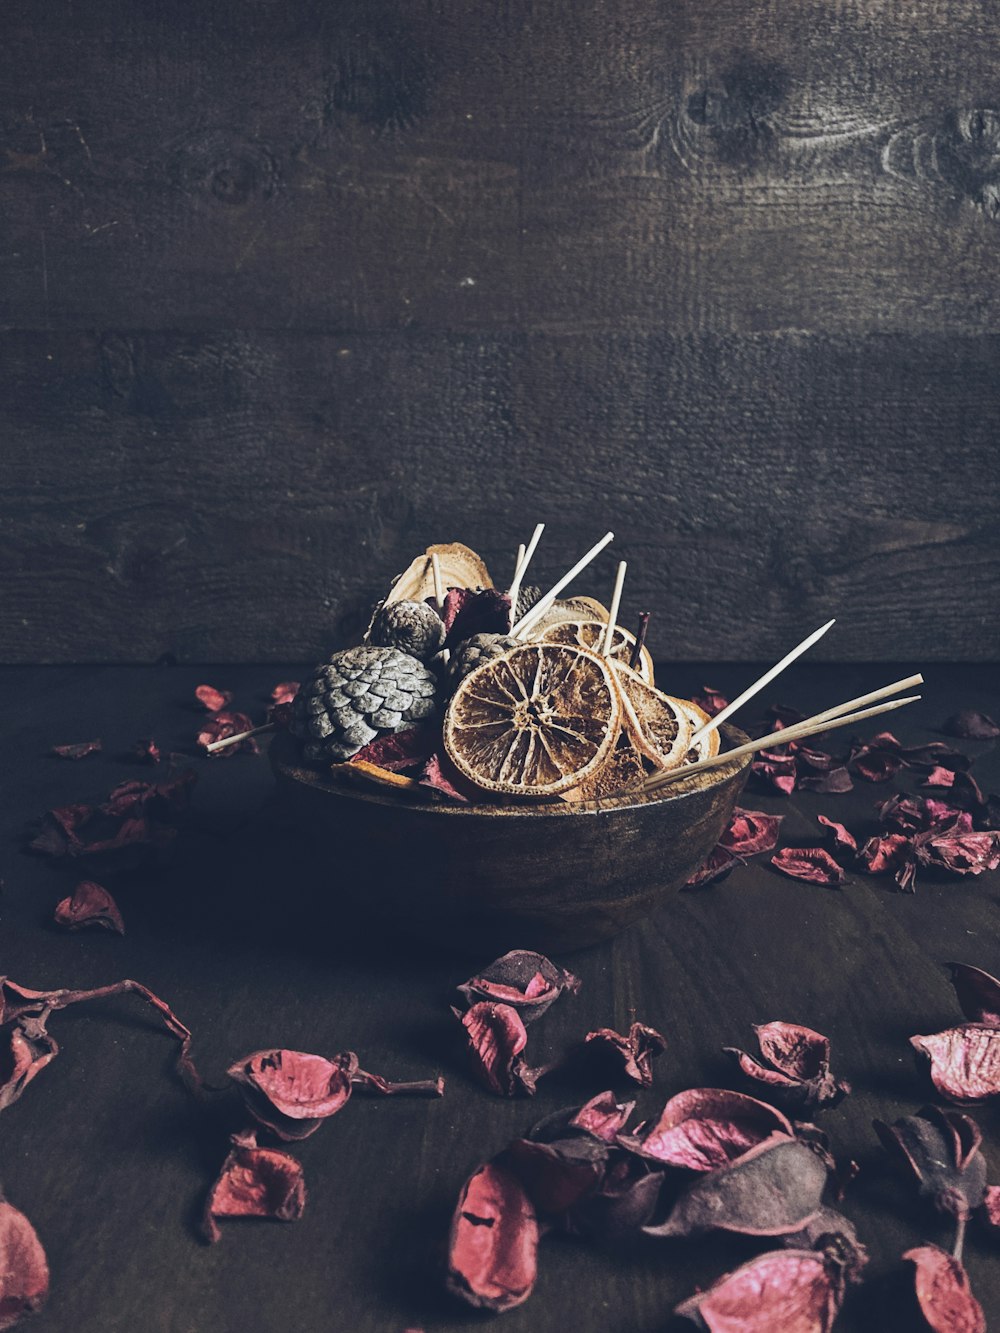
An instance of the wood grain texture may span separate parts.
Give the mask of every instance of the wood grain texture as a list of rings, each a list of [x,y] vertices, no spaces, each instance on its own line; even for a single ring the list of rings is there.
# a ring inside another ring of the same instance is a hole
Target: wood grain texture
[[[890,658],[902,648],[921,661],[996,657],[1000,476],[991,462],[1000,425],[1000,337],[874,335],[864,339],[800,334],[675,338],[668,335],[471,337],[402,334],[344,338],[314,334],[8,334],[0,337],[4,485],[0,497],[0,631],[6,660],[246,659],[318,658],[366,623],[369,604],[429,541],[460,539],[479,547],[498,580],[509,577],[517,544],[539,518],[549,523],[532,572],[550,583],[609,525],[619,536],[578,587],[607,597],[618,557],[630,561],[622,616],[650,608],[652,651],[679,659],[774,659],[832,614],[842,621],[814,652],[836,659]]]
[[[450,1006],[456,985],[489,961],[479,953],[444,954],[346,917],[343,902],[382,873],[377,849],[360,864],[342,862],[344,893],[331,884],[331,857],[316,861],[270,805],[273,782],[265,756],[193,761],[198,771],[191,818],[172,859],[156,870],[108,880],[126,918],[125,939],[97,930],[67,937],[49,928],[51,911],[75,877],[17,849],[26,822],[48,807],[100,796],[118,781],[150,773],[124,758],[137,735],[155,735],[165,752],[189,748],[199,720],[191,692],[203,678],[234,690],[237,704],[259,715],[273,683],[299,674],[284,662],[269,668],[6,668],[0,675],[7,711],[6,762],[0,771],[0,871],[5,879],[0,944],[5,971],[24,986],[95,986],[129,975],[153,987],[194,1031],[194,1058],[212,1084],[242,1055],[277,1044],[327,1054],[355,1048],[364,1067],[394,1078],[447,1077],[441,1101],[355,1098],[292,1153],[303,1163],[309,1195],[304,1217],[293,1225],[227,1222],[219,1245],[204,1247],[196,1232],[205,1193],[226,1150],[226,1123],[211,1109],[191,1101],[173,1077],[174,1043],[130,1001],[103,1003],[52,1017],[61,1054],[2,1115],[0,1170],[5,1196],[29,1215],[47,1248],[53,1276],[49,1307],[29,1325],[39,1333],[288,1333],[404,1333],[483,1333],[483,1318],[443,1296],[440,1264],[449,1218],[465,1175],[542,1117],[600,1090],[593,1078],[551,1074],[533,1099],[498,1099],[483,1090],[466,1064]],[[662,1029],[669,1043],[647,1091],[616,1085],[621,1101],[639,1093],[635,1119],[655,1116],[668,1097],[688,1086],[733,1086],[734,1070],[721,1048],[749,1044],[752,1024],[778,1019],[806,1024],[831,1036],[836,1073],[852,1082],[852,1096],[820,1116],[839,1160],[863,1167],[842,1203],[873,1256],[865,1285],[852,1291],[837,1333],[909,1333],[886,1286],[906,1249],[927,1240],[950,1245],[949,1225],[888,1170],[870,1122],[913,1113],[934,1095],[906,1040],[950,1026],[960,1016],[944,965],[958,959],[1000,974],[997,922],[1000,871],[958,881],[921,873],[914,896],[896,893],[890,879],[856,875],[838,892],[784,879],[758,858],[715,886],[674,896],[654,917],[606,946],[555,958],[584,981],[529,1030],[532,1064],[557,1056],[598,1025],[626,1030],[633,1017]],[[509,1333],[665,1333],[673,1306],[770,1243],[723,1239],[614,1248],[549,1235],[541,1246],[539,1283],[528,1303],[502,1317]],[[899,788],[916,791],[917,773],[839,796],[747,794],[747,804],[783,815],[782,844],[815,843],[820,812],[863,835],[874,830],[873,803]],[[954,666],[938,673],[924,701],[893,722],[904,744],[936,739],[942,718],[962,706],[1000,716],[1000,683],[992,667]],[[880,668],[800,665],[778,696],[807,712],[865,689]],[[1000,1281],[995,1242],[976,1224],[969,1228],[965,1258],[991,1327],[1000,1319]],[[985,790],[1000,786],[997,743],[960,742]],[[50,744],[94,735],[104,736],[104,753],[74,764],[46,757]],[[1000,1163],[1000,1109],[975,1107],[992,1180]],[[662,663],[657,673],[686,695],[699,686],[704,668]],[[704,667],[731,694],[747,680],[749,668]],[[887,676],[906,675],[908,664],[891,664]]]

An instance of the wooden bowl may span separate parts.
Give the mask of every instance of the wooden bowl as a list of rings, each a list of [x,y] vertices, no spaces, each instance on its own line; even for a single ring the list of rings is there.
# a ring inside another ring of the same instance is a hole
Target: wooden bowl
[[[488,805],[441,804],[350,786],[302,763],[295,740],[280,732],[271,745],[271,760],[289,822],[319,843],[320,856],[329,867],[331,893],[342,899],[345,909],[373,911],[404,932],[493,956],[515,947],[564,952],[606,940],[646,915],[683,884],[711,852],[729,820],[749,773],[750,756],[669,784],[648,800],[627,796],[601,802]],[[732,748],[748,739],[737,728],[722,726],[723,747]]]

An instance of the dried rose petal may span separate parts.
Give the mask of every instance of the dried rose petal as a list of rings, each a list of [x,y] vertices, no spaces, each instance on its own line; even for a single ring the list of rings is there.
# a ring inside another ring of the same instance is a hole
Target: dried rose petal
[[[424,763],[434,751],[435,745],[440,743],[440,729],[430,726],[415,726],[404,731],[386,734],[378,737],[360,750],[351,758],[350,763],[368,762],[390,772],[398,772],[417,767]]]
[[[854,771],[864,779],[873,783],[886,781],[893,777],[903,765],[900,742],[890,732],[883,732],[875,736],[870,742],[853,744],[850,754],[850,764]]]
[[[954,771],[940,766],[935,766],[923,780],[922,787],[949,787],[953,785],[956,775]]]
[[[737,1048],[724,1048],[725,1052],[735,1058],[744,1075],[770,1089],[773,1097],[787,1108],[809,1111],[836,1104],[850,1092],[850,1085],[835,1078],[830,1069],[830,1044],[828,1038],[805,1027],[781,1021],[753,1027],[766,1065]]]
[[[0,1198],[0,1333],[13,1327],[26,1315],[38,1312],[45,1304],[49,1289],[49,1273],[46,1255],[33,1226],[19,1210]]]
[[[932,824],[947,824],[951,832],[972,832],[974,827],[972,815],[970,811],[959,809],[949,802],[929,797],[924,802],[927,812]]]
[[[18,1100],[28,1085],[59,1052],[58,1046],[45,1029],[44,1021],[25,1018],[7,1031],[7,1049],[0,1054],[0,1110],[5,1109]]]
[[[517,1178],[498,1164],[488,1163],[465,1182],[454,1216],[450,1235],[447,1286],[453,1294],[474,1307],[500,1312],[522,1303],[531,1293],[537,1274],[538,1223],[530,1201]]]
[[[195,688],[195,696],[199,703],[209,712],[216,713],[226,708],[232,702],[233,694],[230,690],[220,690],[210,685],[202,684]]]
[[[617,1103],[612,1091],[608,1090],[597,1095],[578,1109],[569,1121],[570,1126],[579,1128],[606,1142],[613,1142],[623,1130],[635,1106],[635,1102]]]
[[[726,878],[735,866],[744,863],[722,844],[717,844],[704,863],[686,882],[683,888],[687,890],[697,889]]]
[[[813,1251],[788,1249],[766,1253],[721,1278],[708,1290],[691,1297],[676,1308],[675,1314],[695,1321],[711,1333],[827,1333],[831,1330],[842,1303],[844,1283],[839,1265],[824,1255]]]
[[[476,591],[468,588],[450,588],[447,593],[442,616],[446,631],[444,647],[450,650],[466,639],[478,634],[507,634],[510,623],[510,598],[493,588]]]
[[[719,839],[719,843],[734,855],[741,858],[770,851],[777,846],[780,828],[784,815],[772,815],[762,811],[747,810],[737,807],[734,811],[728,826]]]
[[[302,1165],[283,1150],[260,1148],[237,1139],[209,1193],[203,1219],[203,1231],[210,1244],[219,1241],[221,1234],[216,1218],[248,1217],[265,1218],[283,1221],[295,1221],[301,1217],[306,1203],[306,1193]]]
[[[994,870],[1000,867],[1000,832],[971,832],[946,825],[936,825],[924,833],[916,836],[912,841],[914,856],[922,864],[935,866],[954,874],[964,875],[969,874],[977,875],[986,870]]]
[[[914,1264],[916,1270],[914,1276],[916,1300],[927,1327],[935,1333],[986,1333],[986,1322],[981,1306],[972,1293],[967,1275],[960,1261],[932,1244],[908,1250],[902,1258]]]
[[[540,1017],[562,993],[577,993],[581,984],[575,975],[559,967],[542,954],[524,950],[513,950],[495,960],[479,974],[472,977],[457,988],[469,1006],[480,1000],[490,1000],[514,1007],[526,1024]]]
[[[125,930],[122,915],[112,895],[102,886],[91,881],[83,881],[75,887],[72,895],[61,900],[55,909],[54,920],[57,925],[69,931],[75,931],[92,926],[101,927],[124,936]]]
[[[482,792],[477,790],[454,766],[443,751],[435,751],[426,761],[417,776],[418,783],[433,793],[450,801],[464,804],[477,803],[482,797]]]
[[[357,1070],[357,1056],[352,1052],[341,1052],[332,1059],[296,1051],[276,1049],[256,1052],[230,1067],[228,1074],[238,1085],[247,1108],[256,1120],[285,1140],[295,1140],[307,1137],[317,1129],[320,1123],[340,1110],[350,1098],[353,1077]]]
[[[1000,737],[1000,726],[989,715],[975,710],[962,710],[946,719],[941,729],[947,734],[961,738],[982,739],[992,739]]]
[[[802,772],[803,753],[800,748],[796,756],[799,769],[798,788],[823,794],[840,794],[853,790],[853,782],[846,766],[841,765],[816,773]]]
[[[767,787],[784,795],[789,795],[795,790],[798,779],[798,770],[794,754],[781,754],[775,748],[754,758],[751,768],[751,772],[754,778]]]
[[[782,849],[773,856],[770,863],[778,870],[791,878],[832,887],[843,884],[846,877],[842,868],[824,848],[797,848],[787,847]]]
[[[1000,1232],[1000,1186],[987,1186],[985,1192],[979,1215],[984,1224],[994,1233]]]
[[[91,754],[102,752],[102,742],[99,738],[90,741],[51,746],[50,754],[56,757],[75,760],[85,757]]]
[[[692,702],[711,717],[715,716],[727,707],[729,702],[727,698],[713,686],[703,685],[700,692],[692,696]]]
[[[603,1062],[610,1062],[619,1073],[642,1087],[650,1087],[653,1081],[652,1061],[666,1049],[666,1040],[656,1029],[638,1022],[632,1022],[627,1036],[606,1028],[589,1032],[584,1039],[587,1055],[597,1055]]]
[[[929,1199],[937,1210],[963,1223],[984,1200],[987,1168],[980,1150],[982,1137],[977,1125],[967,1115],[927,1105],[915,1116],[902,1117],[889,1126],[878,1120],[873,1122],[882,1144],[902,1169],[918,1184],[920,1196]]]
[[[910,1044],[930,1061],[930,1076],[937,1091],[950,1101],[975,1103],[1000,1094],[1000,1030],[985,1024],[968,1023],[931,1035],[918,1035],[910,1038]]]
[[[876,836],[869,839],[860,850],[858,854],[861,867],[868,873],[874,875],[895,871],[905,863],[910,849],[910,839],[902,834],[889,834],[884,836]]]
[[[291,704],[296,697],[300,688],[300,681],[286,681],[278,684],[272,689],[270,697],[272,705],[279,706]]]
[[[696,1237],[717,1229],[755,1236],[774,1236],[800,1230],[820,1209],[828,1177],[827,1165],[813,1149],[783,1134],[777,1134],[754,1147],[737,1160],[698,1177],[680,1195],[663,1224],[644,1228],[646,1234],[662,1237]]]
[[[235,711],[221,711],[214,713],[202,726],[196,738],[196,744],[211,758],[226,758],[238,753],[259,754],[259,746],[254,736],[245,736],[243,740],[211,752],[207,749],[212,743],[251,731],[253,727],[253,723],[247,714]]]
[[[857,853],[858,845],[854,836],[843,824],[833,821],[822,815],[817,815],[817,821],[831,831],[834,850],[841,850],[852,853]]]
[[[896,793],[886,801],[876,804],[875,808],[881,824],[892,830],[906,834],[912,834],[926,830],[932,821],[926,802],[922,798]]]
[[[621,1140],[630,1150],[664,1164],[704,1172],[725,1166],[746,1154],[749,1150],[778,1133],[793,1137],[793,1127],[783,1114],[772,1106],[740,1093],[724,1089],[699,1088],[683,1091],[668,1101],[654,1124],[639,1129],[635,1136]]]
[[[482,1080],[489,1089],[500,1096],[512,1096],[519,1093],[534,1095],[537,1079],[546,1070],[529,1068],[521,1055],[527,1043],[526,1029],[516,1009],[506,1004],[483,1001],[475,1004],[463,1015],[457,1010],[453,1010],[463,1025],[469,1049]]]
[[[920,746],[910,747],[901,747],[899,752],[907,767],[927,771],[931,771],[939,767],[949,768],[957,773],[968,769],[972,761],[969,756],[941,742],[932,742]]]
[[[952,983],[960,1006],[964,1015],[973,1022],[988,1024],[1000,1028],[1000,981],[981,969],[966,964],[952,963],[950,967]]]

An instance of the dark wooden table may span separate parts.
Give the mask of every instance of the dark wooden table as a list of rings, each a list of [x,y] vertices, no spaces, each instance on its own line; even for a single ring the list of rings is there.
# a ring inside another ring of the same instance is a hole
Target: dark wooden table
[[[197,1060],[209,1080],[250,1050],[279,1045],[326,1053],[353,1047],[366,1067],[398,1079],[444,1072],[448,1088],[442,1101],[357,1099],[294,1151],[304,1165],[310,1197],[298,1224],[232,1223],[213,1249],[198,1240],[196,1218],[225,1148],[217,1124],[171,1077],[173,1047],[135,1001],[110,1001],[53,1018],[61,1055],[4,1114],[0,1177],[9,1199],[28,1213],[46,1245],[53,1275],[49,1308],[31,1325],[41,1333],[245,1333],[476,1329],[483,1321],[441,1294],[438,1259],[457,1191],[468,1172],[542,1115],[599,1089],[560,1077],[542,1083],[534,1102],[493,1099],[467,1073],[448,1006],[451,988],[488,959],[440,954],[349,921],[319,888],[319,867],[274,811],[267,759],[200,760],[192,819],[168,865],[114,882],[129,934],[58,934],[50,925],[52,909],[73,878],[22,851],[25,824],[50,806],[92,797],[147,771],[125,757],[136,737],[153,735],[165,752],[190,748],[199,721],[191,690],[202,679],[236,689],[236,703],[260,715],[269,688],[299,668],[7,668],[0,672],[8,718],[2,781],[3,843],[0,968],[28,987],[91,986],[129,975],[163,995],[195,1032]],[[532,1031],[533,1056],[557,1050],[596,1025],[626,1025],[633,1012],[668,1035],[654,1090],[639,1095],[639,1111],[649,1115],[680,1088],[727,1083],[733,1072],[719,1048],[750,1041],[750,1024],[779,1018],[811,1025],[832,1036],[837,1070],[854,1084],[853,1096],[822,1118],[839,1155],[856,1157],[864,1169],[844,1204],[872,1253],[871,1282],[851,1299],[838,1328],[890,1328],[879,1299],[902,1251],[925,1238],[947,1243],[947,1230],[883,1171],[870,1120],[916,1111],[930,1096],[929,1082],[912,1061],[906,1038],[950,1026],[959,1015],[943,965],[952,958],[1000,971],[1000,875],[942,881],[925,874],[911,897],[897,893],[889,879],[857,877],[839,892],[790,881],[757,862],[702,891],[677,895],[657,917],[612,943],[568,958],[585,983]],[[665,1329],[675,1303],[755,1251],[752,1245],[716,1239],[689,1244],[642,1243],[622,1252],[554,1238],[543,1241],[539,1282],[529,1302],[502,1320],[509,1333],[592,1329],[616,1333]],[[1000,715],[996,669],[969,665],[929,671],[924,702],[892,719],[903,740],[932,739],[945,716],[964,705]],[[915,788],[913,774],[881,787],[860,782],[845,796],[747,794],[746,804],[784,813],[783,844],[813,840],[820,811],[862,830],[873,825],[873,805],[897,787]],[[909,666],[796,667],[776,695],[810,711],[903,675]],[[1000,1275],[994,1243],[973,1231],[967,1245],[967,1265],[988,1317],[1000,1318]],[[730,690],[754,676],[752,666],[687,667],[660,673],[673,691],[688,693],[704,680]],[[974,772],[986,790],[1000,785],[1000,758],[993,743],[957,742],[976,756]],[[101,735],[104,753],[73,764],[46,756],[51,744]],[[981,1108],[992,1179],[1000,1181],[1000,1117]],[[380,868],[344,862],[342,879],[355,895]]]

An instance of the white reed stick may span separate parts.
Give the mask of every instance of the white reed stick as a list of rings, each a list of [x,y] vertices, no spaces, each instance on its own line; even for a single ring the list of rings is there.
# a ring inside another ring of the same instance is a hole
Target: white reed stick
[[[526,548],[524,543],[520,543],[518,547],[515,563],[514,572],[514,577],[516,577],[522,563],[524,559]]]
[[[924,683],[923,675],[918,673],[856,698],[813,716],[798,725],[812,724],[837,717],[854,709],[864,707],[901,692],[903,690]]]
[[[599,651],[605,658],[610,654],[620,606],[625,576],[627,568],[627,561],[619,561],[613,593],[609,610],[608,622],[603,635]]]
[[[614,533],[609,531],[552,587],[526,615],[512,627],[511,634],[516,637],[521,637],[546,614],[560,593],[614,538]]]
[[[270,722],[207,744],[205,748],[207,753],[213,753],[238,743],[246,739],[274,730],[276,726],[274,722]]]
[[[509,629],[513,629],[518,596],[523,582],[523,578],[545,526],[545,523],[538,523],[535,528],[527,548],[522,545],[519,549],[519,558],[513,581],[508,591],[508,595],[510,599],[510,608]]]
[[[445,596],[440,566],[440,561],[438,553],[431,554],[431,563],[435,601],[439,612],[443,612],[445,604]]]
[[[739,695],[718,714],[705,723],[692,736],[691,745],[695,746],[706,736],[716,729],[746,702],[753,697],[795,660],[804,653],[824,635],[835,622],[834,618],[812,633]]]
[[[669,782],[688,776],[694,773],[719,766],[753,753],[772,748],[816,734],[856,723],[866,719],[905,706],[923,697],[918,695],[904,698],[863,710],[832,718],[825,714],[818,715],[792,727],[787,727],[727,752],[722,752],[711,758],[690,764],[683,764],[675,768],[653,775],[646,780],[643,789],[647,791],[655,790]]]

